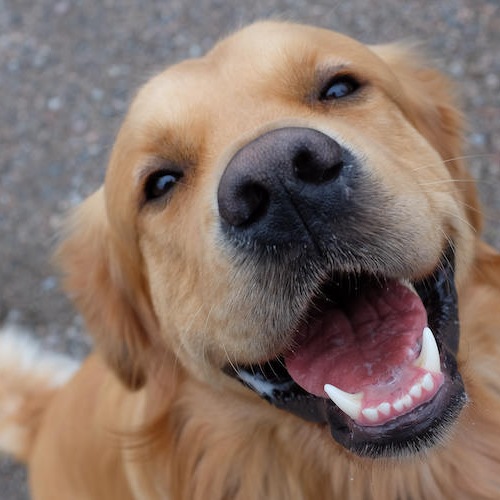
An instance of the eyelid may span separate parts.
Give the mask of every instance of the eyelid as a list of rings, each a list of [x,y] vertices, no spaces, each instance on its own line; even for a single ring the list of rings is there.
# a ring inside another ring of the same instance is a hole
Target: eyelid
[[[317,99],[322,93],[335,79],[344,77],[349,78],[357,82],[358,86],[357,91],[358,91],[367,84],[366,78],[363,78],[358,69],[346,63],[331,65],[322,65],[317,68],[315,77],[314,94],[314,98]]]
[[[148,177],[159,171],[170,171],[180,175],[184,175],[184,168],[178,163],[159,157],[151,157],[144,160],[139,167],[135,170],[134,180],[137,187],[143,186]]]

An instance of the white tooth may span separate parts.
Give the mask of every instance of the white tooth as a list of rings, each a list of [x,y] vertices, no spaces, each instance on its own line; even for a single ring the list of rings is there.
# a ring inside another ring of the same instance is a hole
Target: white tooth
[[[361,412],[361,401],[363,396],[362,392],[354,394],[350,394],[330,384],[325,384],[324,390],[332,401],[346,414],[353,419],[358,419]]]
[[[421,397],[422,393],[422,387],[420,383],[417,383],[410,389],[409,394],[411,396],[417,399],[418,399]]]
[[[382,402],[384,403],[380,403],[377,407],[377,410],[384,415],[387,416],[390,414],[391,410],[391,405],[387,402]]]
[[[422,340],[422,346],[420,354],[416,361],[415,360],[414,365],[422,368],[430,372],[437,373],[441,372],[439,352],[434,336],[430,328],[426,327],[423,329]]]
[[[393,404],[394,409],[399,413],[401,413],[402,412],[404,408],[404,404],[402,399],[396,400]]]
[[[428,391],[432,391],[434,388],[434,382],[431,374],[429,373],[427,373],[422,379],[422,387]]]
[[[406,409],[407,407],[407,409],[412,407],[413,405],[413,401],[410,395],[408,394],[402,399],[403,405]]]
[[[379,420],[379,416],[378,411],[376,408],[367,408],[362,411],[363,416],[368,420],[372,422],[375,422]]]

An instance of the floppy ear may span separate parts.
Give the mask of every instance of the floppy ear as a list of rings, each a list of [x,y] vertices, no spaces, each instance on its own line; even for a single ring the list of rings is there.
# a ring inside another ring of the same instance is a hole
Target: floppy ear
[[[481,228],[481,220],[476,185],[466,168],[463,160],[464,124],[463,116],[456,106],[456,98],[452,83],[445,75],[428,65],[420,53],[415,49],[399,44],[372,46],[373,51],[387,63],[401,84],[403,95],[399,96],[392,96],[408,119],[440,155],[456,184],[458,192],[462,198],[468,220],[478,232]]]
[[[148,332],[156,327],[155,317],[150,304],[149,295],[137,261],[131,257],[129,250],[120,245],[118,238],[114,237],[107,219],[103,189],[101,188],[88,198],[76,211],[68,222],[68,227],[61,243],[55,254],[55,261],[64,273],[64,287],[81,312],[88,328],[95,338],[97,348],[127,387],[137,390],[144,385],[146,378],[144,358],[149,346]]]

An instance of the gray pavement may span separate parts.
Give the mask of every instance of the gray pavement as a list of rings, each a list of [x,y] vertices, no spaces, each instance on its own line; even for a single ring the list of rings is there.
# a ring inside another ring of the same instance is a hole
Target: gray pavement
[[[81,321],[59,290],[54,270],[49,263],[50,251],[63,214],[100,184],[114,136],[135,88],[167,64],[203,53],[224,33],[256,19],[271,17],[306,22],[338,30],[370,43],[407,39],[423,41],[441,68],[455,78],[460,87],[464,109],[469,121],[466,152],[472,170],[479,182],[482,199],[487,213],[485,237],[500,249],[500,107],[500,0],[341,0],[314,2],[303,0],[198,0],[149,1],[131,0],[93,2],[89,0],[0,0],[0,321],[21,324],[33,331],[49,349],[63,351],[82,358],[90,344],[82,334]],[[0,500],[23,500],[29,498],[26,487],[26,473],[22,467],[0,457]]]

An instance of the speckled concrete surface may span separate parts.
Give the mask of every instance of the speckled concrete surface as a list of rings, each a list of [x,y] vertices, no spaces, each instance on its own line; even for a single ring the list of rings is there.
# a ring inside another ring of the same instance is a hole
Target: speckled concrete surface
[[[498,0],[405,0],[362,0],[313,2],[302,0],[197,0],[150,1],[132,0],[92,2],[88,0],[0,0],[0,322],[20,323],[33,330],[47,347],[82,357],[88,348],[88,341],[81,335],[82,323],[59,292],[54,272],[48,262],[51,247],[63,214],[100,184],[114,135],[134,90],[151,75],[169,63],[203,53],[224,33],[258,18],[273,17],[302,21],[342,31],[366,42],[382,42],[408,38],[423,41],[441,68],[455,78],[459,85],[470,126],[466,151],[471,168],[478,180],[487,215],[485,235],[490,242],[500,247],[500,150],[500,5]],[[25,469],[0,458],[0,499],[19,500],[28,498]]]

